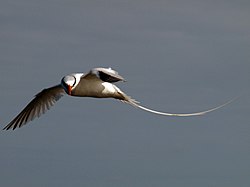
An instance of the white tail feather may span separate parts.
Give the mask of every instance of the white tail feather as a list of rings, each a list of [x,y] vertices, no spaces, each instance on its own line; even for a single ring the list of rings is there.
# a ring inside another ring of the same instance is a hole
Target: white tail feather
[[[129,96],[127,95],[123,92],[117,87],[115,85],[114,89],[115,88],[117,92],[121,97],[121,101],[129,104],[133,106],[148,112],[160,115],[169,116],[185,117],[194,116],[198,116],[206,114],[212,112],[221,108],[229,104],[234,101],[240,97],[241,97],[241,95],[234,98],[230,100],[225,103],[213,108],[203,111],[191,113],[171,113],[158,111],[145,107],[141,105],[139,105],[139,102],[133,99]]]
[[[133,106],[141,109],[145,111],[160,115],[169,116],[186,117],[191,116],[195,116],[204,115],[204,114],[212,112],[225,106],[229,104],[238,98],[238,97],[235,98],[227,102],[216,107],[212,108],[211,109],[199,112],[189,113],[170,113],[158,111],[153,110],[145,107],[138,104],[138,102],[137,102],[129,97],[131,99],[129,99],[126,101],[125,102]]]

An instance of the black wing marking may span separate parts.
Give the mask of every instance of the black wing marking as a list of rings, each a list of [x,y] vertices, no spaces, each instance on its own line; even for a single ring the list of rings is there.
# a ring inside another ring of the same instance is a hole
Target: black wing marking
[[[90,73],[94,74],[103,81],[105,82],[109,82],[111,83],[120,81],[124,81],[126,80],[115,71],[110,68],[95,68],[91,70]]]

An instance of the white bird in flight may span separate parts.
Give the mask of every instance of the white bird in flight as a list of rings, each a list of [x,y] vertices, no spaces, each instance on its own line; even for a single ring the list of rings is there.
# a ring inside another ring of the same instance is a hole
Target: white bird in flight
[[[31,121],[35,118],[43,114],[53,106],[63,95],[67,94],[71,96],[83,97],[106,98],[114,98],[146,111],[157,114],[161,115],[170,116],[196,116],[205,114],[216,110],[232,102],[234,99],[227,102],[214,108],[204,111],[192,113],[170,113],[162,112],[150,109],[143,106],[139,105],[139,103],[126,94],[113,84],[113,82],[126,81],[117,72],[110,68],[94,68],[86,74],[82,73],[73,73],[62,78],[61,83],[57,85],[43,90],[35,96],[35,97],[14,119],[6,126],[2,129],[5,130],[19,128]]]

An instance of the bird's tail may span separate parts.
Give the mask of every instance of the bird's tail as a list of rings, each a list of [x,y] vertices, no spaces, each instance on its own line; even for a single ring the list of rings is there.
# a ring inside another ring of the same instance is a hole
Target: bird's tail
[[[159,111],[154,110],[143,106],[139,104],[139,102],[133,99],[129,96],[128,96],[124,93],[120,91],[119,93],[121,94],[123,99],[121,99],[121,101],[129,104],[135,107],[143,110],[148,112],[160,115],[169,116],[185,117],[194,116],[198,116],[206,114],[212,112],[221,108],[231,103],[237,99],[239,97],[236,97],[220,105],[210,109],[202,111],[191,113],[171,113]]]

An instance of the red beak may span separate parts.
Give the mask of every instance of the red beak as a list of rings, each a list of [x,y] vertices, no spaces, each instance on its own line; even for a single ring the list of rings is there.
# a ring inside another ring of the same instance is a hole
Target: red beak
[[[71,95],[72,88],[69,84],[68,87],[68,95]]]

